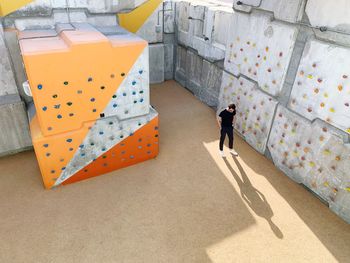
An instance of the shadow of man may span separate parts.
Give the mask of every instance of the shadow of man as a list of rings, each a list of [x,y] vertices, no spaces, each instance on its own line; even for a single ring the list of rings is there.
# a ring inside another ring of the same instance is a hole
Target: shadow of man
[[[239,162],[235,157],[232,157],[240,172],[241,177],[238,176],[229,163],[225,157],[224,160],[227,166],[240,188],[241,197],[248,205],[252,209],[256,215],[265,219],[269,224],[271,229],[277,238],[282,239],[283,234],[276,224],[273,223],[272,218],[274,214],[268,202],[263,194],[257,189],[253,186],[243,168]]]

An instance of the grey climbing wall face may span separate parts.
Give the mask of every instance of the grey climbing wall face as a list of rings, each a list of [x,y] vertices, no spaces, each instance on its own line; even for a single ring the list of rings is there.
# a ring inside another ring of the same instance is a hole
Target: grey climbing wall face
[[[329,203],[330,209],[350,223],[350,148],[349,144],[350,122],[350,84],[349,51],[350,36],[343,34],[349,32],[349,16],[343,14],[349,5],[348,1],[338,1],[336,8],[337,12],[329,11],[332,4],[328,1],[300,1],[276,1],[272,0],[254,1],[247,0],[243,6],[233,5],[240,11],[232,14],[232,20],[226,43],[226,52],[223,75],[218,105],[218,112],[231,103],[236,103],[238,111],[235,126],[238,133],[253,147],[261,153],[271,157],[275,165],[296,182],[303,184]],[[308,27],[298,23],[303,15],[311,20]],[[334,32],[322,32],[318,29],[310,29],[311,26],[326,28]]]
[[[290,102],[290,108],[310,120],[319,118],[350,134],[350,62],[350,49],[323,42],[314,40],[307,43],[298,71],[294,84]]]
[[[264,91],[274,96],[278,95],[282,88],[287,72],[292,53],[297,35],[296,27],[287,25],[277,22],[270,22],[270,17],[263,15],[255,15],[235,14],[232,21],[231,28],[226,50],[225,69],[237,76],[242,74],[257,82]]]
[[[222,86],[219,100],[220,102],[220,110],[225,108],[229,104],[234,103],[237,108],[237,114],[235,124],[235,128],[245,139],[248,143],[263,155],[265,151],[269,133],[277,104],[276,100],[259,90],[254,83],[242,77],[238,79],[225,72],[223,75]]]
[[[350,222],[350,160],[350,148],[337,133],[334,128],[330,127],[321,121],[312,123],[280,105],[277,112],[272,129],[268,145],[270,151],[274,162],[278,167],[294,180],[305,185],[329,202],[331,208],[337,213]]]

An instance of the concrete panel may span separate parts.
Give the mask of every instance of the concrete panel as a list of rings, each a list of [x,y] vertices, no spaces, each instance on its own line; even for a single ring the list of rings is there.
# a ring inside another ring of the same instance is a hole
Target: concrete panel
[[[232,9],[231,8],[213,7],[214,8],[209,8],[209,12],[214,12],[214,15],[212,25],[213,26],[211,38],[212,38],[213,43],[220,46],[220,48],[226,49],[226,46],[229,33],[230,35],[229,28],[228,24],[229,25],[232,19],[233,13]],[[210,26],[207,30],[211,30]],[[211,24],[210,22],[209,25]]]
[[[9,30],[4,32],[5,38],[12,62],[14,71],[14,73],[18,91],[23,101],[24,100],[25,101],[27,105],[33,101],[32,97],[26,95],[23,89],[23,83],[27,81],[27,77],[23,66],[23,61],[19,46],[17,35],[17,31],[13,30]]]
[[[12,70],[10,58],[9,53],[5,44],[4,33],[1,24],[0,25],[0,55],[1,53],[0,60],[0,96],[5,95],[12,94],[16,94],[18,93],[17,88],[14,77],[14,74]]]
[[[176,3],[176,12],[177,34],[178,40],[182,45],[187,46],[193,47],[193,37],[196,36],[204,39],[204,26],[205,12],[209,6],[218,6],[202,0],[194,1],[182,1]]]
[[[167,1],[165,2],[164,3],[164,8],[163,12],[164,16],[164,33],[168,34],[172,34],[175,33],[175,2],[171,1]]]
[[[169,80],[174,79],[174,45],[172,44],[165,44],[164,47],[164,64],[165,68],[164,71],[164,76],[165,80]]]
[[[203,61],[202,76],[202,87],[200,91],[198,96],[200,100],[207,104],[209,106],[216,109],[218,105],[218,101],[220,90],[222,78],[223,71],[220,68],[213,64],[205,60]]]
[[[191,15],[189,14],[190,10],[190,2],[180,1],[182,2],[176,2],[176,18],[177,30],[178,42],[186,46],[189,44],[190,40],[189,41],[190,35],[189,31],[190,29],[190,20],[187,18]]]
[[[202,8],[202,10],[197,7],[197,10],[201,10],[201,17],[204,17],[203,21],[199,21],[193,20],[193,24],[197,27],[194,28],[195,32],[192,41],[191,47],[198,51],[199,55],[209,60],[223,60],[225,57],[225,53],[227,38],[229,34],[229,30],[228,26],[232,18],[233,12],[231,8],[219,7],[212,7],[210,6]]]
[[[8,95],[4,96],[0,96],[0,121],[1,125],[0,140],[0,156],[11,154],[24,150],[28,149],[31,145],[31,141],[29,133],[28,120],[24,104],[20,99],[18,95]]]
[[[350,2],[347,0],[328,1],[326,0],[308,0],[305,10],[311,24],[311,25],[321,27],[325,26],[326,27],[339,30],[350,34],[350,18],[349,14],[350,6]]]
[[[259,13],[249,15],[238,13],[234,14],[230,29],[231,34],[229,36],[226,52],[225,65],[225,69],[237,76],[242,74],[258,82],[261,89],[274,96],[278,95],[283,87],[291,57],[297,36],[297,31],[296,27],[280,23],[275,21],[271,22],[270,17]]]
[[[291,96],[289,107],[310,120],[318,118],[330,123],[338,128],[350,133],[350,92],[348,88],[350,84],[350,65],[348,62],[350,59],[350,49],[333,45],[315,40],[311,40],[306,46],[301,60]]]
[[[185,87],[189,89],[194,95],[198,97],[201,91],[202,87],[202,77],[203,59],[195,53],[189,50],[187,51],[186,64],[186,85]]]
[[[279,106],[273,126],[268,144],[271,155],[275,164],[290,177],[296,181],[305,185],[329,203],[332,209],[350,223],[350,173],[349,175],[350,165],[349,159],[350,153],[350,148],[349,144],[345,144],[341,134],[328,125],[320,121],[312,123],[283,107]]]
[[[164,63],[165,59],[164,50],[164,44],[154,44],[149,46],[150,54],[150,83],[154,84],[155,83],[159,83],[164,82],[164,73],[165,67]]]
[[[236,78],[228,73],[224,72],[220,94],[218,111],[222,110],[232,103],[236,105],[237,109],[237,113],[235,121],[235,128],[250,145],[262,154],[264,154],[276,107],[278,102],[271,97],[260,91],[254,83],[242,77]]]
[[[292,22],[300,21],[304,10],[305,4],[305,0],[292,0],[294,1],[286,0],[243,0],[244,5],[237,5],[237,1],[233,1],[234,3],[234,9],[246,12],[250,12],[255,9],[263,10],[273,12],[274,16],[277,20],[281,20],[285,21]]]
[[[186,49],[180,46],[177,46],[176,53],[176,63],[175,76],[175,80],[178,81],[181,85],[185,87],[186,85],[186,67],[187,51]]]
[[[193,46],[194,37],[200,38],[204,38],[205,36],[205,30],[204,32],[205,26],[205,19],[207,10],[210,5],[208,3],[197,1],[191,2],[191,3],[189,11],[189,17],[191,17],[190,22],[190,30],[189,28],[190,36],[190,40],[188,44],[190,47],[194,47]]]

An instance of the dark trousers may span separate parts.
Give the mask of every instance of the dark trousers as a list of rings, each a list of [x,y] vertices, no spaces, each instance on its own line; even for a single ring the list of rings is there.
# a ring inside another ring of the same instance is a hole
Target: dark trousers
[[[229,139],[229,148],[232,149],[233,149],[233,127],[222,127],[221,132],[220,141],[219,148],[220,146],[220,151],[223,151],[223,147],[226,135],[226,133]]]

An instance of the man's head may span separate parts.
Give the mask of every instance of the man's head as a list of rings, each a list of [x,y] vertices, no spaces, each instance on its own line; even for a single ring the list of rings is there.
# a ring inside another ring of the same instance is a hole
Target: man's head
[[[236,108],[235,104],[232,104],[228,105],[228,111],[232,113],[233,112],[234,112]]]

